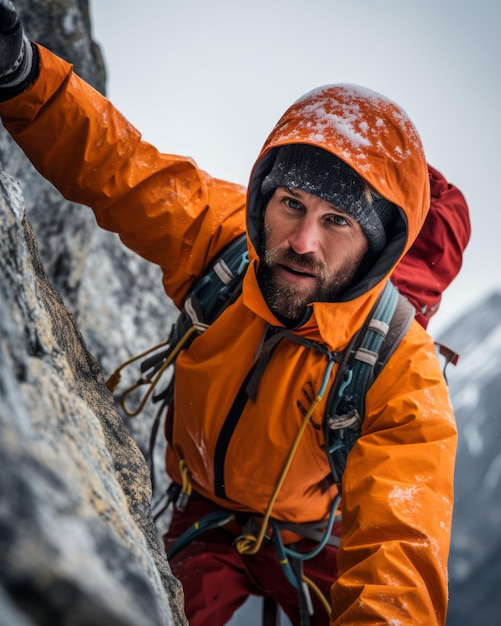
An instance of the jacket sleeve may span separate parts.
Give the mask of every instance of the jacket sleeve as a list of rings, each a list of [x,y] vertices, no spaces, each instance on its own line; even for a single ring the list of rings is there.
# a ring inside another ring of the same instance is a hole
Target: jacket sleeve
[[[332,624],[337,626],[364,623],[432,626],[445,624],[447,605],[447,567],[453,507],[453,479],[457,434],[447,388],[434,353],[432,342],[424,330],[415,321],[410,330],[368,393],[367,398],[367,411],[361,436],[350,453],[343,479],[342,517],[343,527],[338,558],[338,578],[331,590]]]
[[[468,206],[464,197],[458,188],[448,182],[440,172],[428,164],[431,194],[430,209],[424,224],[415,242],[397,266],[392,275],[392,281],[401,293],[407,297],[415,307],[417,312],[416,317],[425,329],[431,318],[438,310],[443,292],[457,275],[461,267],[463,254],[470,237],[471,230]]]
[[[37,169],[69,200],[92,207],[99,226],[117,233],[129,248],[162,268],[165,290],[178,306],[193,281],[223,246],[244,230],[245,189],[240,186],[212,178],[198,168],[190,158],[159,153],[153,146],[141,140],[140,134],[113,106],[110,102],[75,74],[72,66],[39,45],[40,71],[38,77],[25,92],[0,104],[0,113],[5,126]]]

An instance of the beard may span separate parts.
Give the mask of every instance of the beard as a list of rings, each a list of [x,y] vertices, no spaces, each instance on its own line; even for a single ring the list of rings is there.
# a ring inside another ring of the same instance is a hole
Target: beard
[[[299,325],[304,318],[309,304],[316,302],[332,302],[352,282],[362,260],[348,261],[334,271],[324,263],[316,261],[309,255],[298,254],[291,248],[271,248],[266,247],[261,255],[261,259],[257,272],[258,282],[264,298],[270,310],[285,325],[289,327]],[[287,266],[289,263],[314,277],[308,287],[281,279],[277,274],[277,267],[283,264]]]

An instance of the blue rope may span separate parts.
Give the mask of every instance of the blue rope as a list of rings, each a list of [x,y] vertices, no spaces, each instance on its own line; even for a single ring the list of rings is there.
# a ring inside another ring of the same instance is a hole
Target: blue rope
[[[180,535],[173,545],[167,553],[168,560],[172,558],[181,550],[198,536],[204,532],[222,526],[233,519],[234,519],[234,514],[223,511],[217,511],[207,515],[200,520],[196,522]]]

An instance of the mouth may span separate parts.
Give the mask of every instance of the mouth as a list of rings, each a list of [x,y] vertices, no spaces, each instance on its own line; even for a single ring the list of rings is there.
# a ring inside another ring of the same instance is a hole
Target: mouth
[[[277,268],[279,274],[286,280],[290,282],[297,283],[301,282],[306,281],[316,280],[318,278],[315,275],[301,267],[281,264],[277,264],[276,268]]]

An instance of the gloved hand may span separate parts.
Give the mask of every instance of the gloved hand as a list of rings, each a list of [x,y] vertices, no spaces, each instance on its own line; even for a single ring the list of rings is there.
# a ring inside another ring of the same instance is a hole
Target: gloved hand
[[[0,88],[15,92],[26,86],[26,81],[32,72],[33,58],[32,46],[24,34],[22,25],[15,8],[10,0],[0,0]]]

